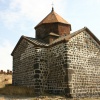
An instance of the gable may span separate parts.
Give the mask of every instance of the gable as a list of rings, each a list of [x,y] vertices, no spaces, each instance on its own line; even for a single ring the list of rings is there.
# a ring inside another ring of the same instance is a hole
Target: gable
[[[16,52],[18,56],[22,54],[22,51],[23,53],[28,46],[28,41],[26,40],[22,37],[21,37],[14,49],[11,55],[13,56]]]
[[[25,36],[21,36],[21,37],[15,47],[11,54],[13,57],[14,53],[19,52],[18,54],[21,54],[21,52],[25,52],[24,51],[28,46],[29,43],[34,46],[35,44],[27,39],[26,40]]]
[[[98,38],[86,27],[85,27],[81,29],[71,34],[70,33],[70,38],[71,38],[81,33],[85,33],[84,32],[87,34],[89,34],[100,46],[100,42]]]
[[[40,47],[47,46],[49,45],[45,43],[41,40],[38,40],[38,39],[24,36],[21,36],[21,37],[18,42],[11,54],[13,57],[13,54],[16,50],[22,41],[27,41],[27,42],[32,44],[32,45]]]
[[[83,36],[84,34],[84,42],[85,42],[87,46],[89,45],[92,46],[91,45],[94,46],[95,50],[96,48],[100,49],[100,44],[99,40],[96,40],[98,39],[94,36],[95,35],[90,33],[89,35],[89,32],[85,31],[84,30]],[[91,46],[91,49],[92,51],[92,47]],[[90,47],[88,47],[88,48],[89,48]]]
[[[100,55],[97,54],[100,54],[100,46],[98,42],[92,37],[90,33],[89,33],[85,30],[83,31],[82,31],[76,35],[69,39],[68,43],[67,41],[68,46],[69,50],[68,48],[69,51],[67,51],[73,55],[73,53],[79,55],[83,56],[82,55],[82,54],[86,55],[90,55],[88,56],[91,57],[98,56],[100,60]]]
[[[68,60],[71,60],[71,63],[69,61],[70,65],[72,63],[72,65],[79,66],[80,68],[84,67],[85,68],[88,66],[90,66],[90,68],[94,68],[92,67],[97,68],[95,67],[99,68],[100,66],[100,46],[96,40],[90,35],[92,34],[90,34],[85,30],[83,31],[71,38],[69,40],[67,43],[67,54]]]

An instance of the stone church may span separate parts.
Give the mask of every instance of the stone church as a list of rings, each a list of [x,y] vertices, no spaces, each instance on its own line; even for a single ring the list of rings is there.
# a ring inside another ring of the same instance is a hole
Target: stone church
[[[52,7],[52,11],[35,27],[36,34],[36,38],[24,36],[21,36],[11,55],[13,56],[13,85],[18,86],[26,86],[31,87],[34,89],[35,93],[42,93],[44,92],[56,94],[64,94],[70,97],[83,97],[96,96],[94,97],[100,96],[100,42],[98,38],[86,27],[76,31],[77,32],[70,33],[71,29],[71,24],[69,23],[56,13]]]

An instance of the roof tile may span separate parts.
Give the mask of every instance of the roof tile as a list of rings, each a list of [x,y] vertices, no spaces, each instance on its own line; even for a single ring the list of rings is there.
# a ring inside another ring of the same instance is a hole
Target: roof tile
[[[35,28],[42,24],[50,23],[54,23],[59,22],[60,23],[69,24],[70,25],[68,22],[59,15],[53,10],[38,24]]]

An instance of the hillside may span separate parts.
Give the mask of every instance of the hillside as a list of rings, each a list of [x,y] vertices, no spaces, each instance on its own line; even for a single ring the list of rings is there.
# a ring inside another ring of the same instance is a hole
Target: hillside
[[[0,74],[0,88],[2,88],[7,84],[12,84],[12,75],[10,74]]]

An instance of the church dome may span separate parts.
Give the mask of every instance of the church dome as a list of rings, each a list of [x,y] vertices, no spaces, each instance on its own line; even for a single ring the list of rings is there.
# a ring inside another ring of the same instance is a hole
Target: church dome
[[[44,24],[55,23],[59,23],[66,24],[70,26],[70,31],[71,29],[71,24],[69,23],[59,15],[54,11],[54,8],[52,8],[52,10],[39,24],[34,28],[36,28],[41,25]]]
[[[53,8],[52,7],[52,11],[38,24],[35,28],[36,32],[36,38],[39,39],[43,40],[47,43],[50,43],[61,36],[69,35],[71,30],[71,24],[68,23],[68,22],[55,12]],[[51,34],[52,33],[54,34]]]

